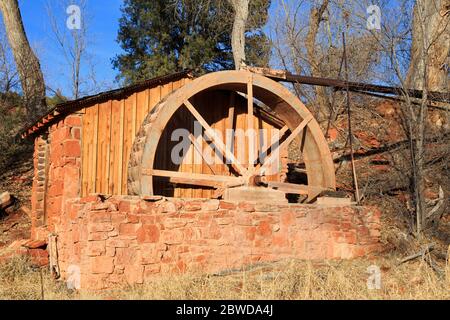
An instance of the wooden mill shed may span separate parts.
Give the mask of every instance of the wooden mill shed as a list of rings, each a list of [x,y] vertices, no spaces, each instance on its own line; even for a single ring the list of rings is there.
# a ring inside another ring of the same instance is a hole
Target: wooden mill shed
[[[56,106],[23,132],[22,137],[35,139],[35,171],[32,200],[35,226],[51,226],[68,199],[92,194],[117,195],[157,195],[186,198],[222,198],[226,189],[238,186],[267,186],[289,193],[307,194],[310,198],[325,188],[334,188],[335,184],[333,163],[325,140],[319,126],[305,106],[282,85],[261,75],[242,70],[212,73],[195,79],[190,72],[186,71],[152,79],[130,86],[67,102]],[[268,159],[273,148],[270,138],[276,130],[280,135],[280,149],[285,159],[287,147],[294,138],[298,138],[308,174],[308,185],[298,186],[284,183],[283,164],[275,174],[265,175],[261,173],[268,168],[264,162],[249,161],[250,154],[264,154]],[[179,141],[172,136],[175,129],[185,129],[192,141],[180,164],[171,162],[171,152]],[[257,134],[252,141],[247,135],[241,140],[234,139],[231,150],[226,150],[217,135],[226,138],[229,130],[263,129],[267,136]],[[230,163],[208,162],[199,150],[209,150],[212,141],[217,149],[208,151],[214,156],[221,153]],[[243,154],[237,154],[241,143],[249,146]],[[200,135],[194,128],[195,120],[201,124]],[[203,138],[203,131],[211,140]]]

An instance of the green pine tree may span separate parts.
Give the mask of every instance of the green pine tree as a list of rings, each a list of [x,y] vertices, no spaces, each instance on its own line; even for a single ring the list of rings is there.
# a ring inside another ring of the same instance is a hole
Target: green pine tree
[[[231,49],[231,34],[233,22],[233,11],[227,0],[125,0],[122,11],[118,36],[118,41],[125,52],[113,58],[113,65],[119,72],[118,78],[124,80],[126,84],[186,69],[192,69],[200,73],[234,68],[234,64]],[[270,49],[269,41],[262,29],[267,21],[268,10],[271,0],[252,0],[250,6],[251,13],[247,26],[247,43],[248,59],[247,64],[262,66],[268,66]]]

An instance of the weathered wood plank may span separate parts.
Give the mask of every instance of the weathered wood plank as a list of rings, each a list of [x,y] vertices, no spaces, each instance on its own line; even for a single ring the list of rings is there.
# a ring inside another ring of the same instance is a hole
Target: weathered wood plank
[[[125,194],[127,193],[128,164],[132,145],[134,139],[132,121],[133,123],[133,116],[132,112],[133,108],[133,103],[134,105],[132,95],[125,100],[124,125],[123,148],[122,174],[123,172],[122,187],[122,193]]]
[[[97,163],[96,188],[97,192],[107,194],[108,192],[108,167],[107,165],[109,157],[110,130],[111,112],[111,105],[110,101],[108,101],[99,105],[98,112],[98,141],[97,150],[98,156]]]
[[[119,193],[119,185],[121,184],[121,180],[119,178],[119,171],[121,171],[120,160],[120,149],[122,144],[120,138],[120,130],[121,102],[116,100],[112,101],[111,123],[110,154],[108,166],[109,166],[110,176],[108,183],[108,188],[109,194],[117,195],[121,193]]]
[[[89,173],[89,164],[90,154],[89,152],[92,145],[92,133],[90,133],[91,127],[90,112],[91,108],[85,108],[82,117],[81,147],[82,153],[81,164],[82,168],[81,173],[81,197],[88,195]]]
[[[97,171],[97,160],[99,155],[98,154],[98,134],[99,116],[98,111],[99,113],[99,104],[96,104],[92,111],[93,111],[93,139],[91,165],[92,166],[91,171],[90,177],[91,181],[90,182],[91,188],[90,193],[94,193],[98,192],[97,185],[96,187]]]
[[[119,196],[125,193],[124,188],[123,190],[123,185],[127,183],[126,179],[126,175],[124,175],[124,133],[125,111],[125,100],[120,100],[119,113],[120,111],[119,118],[119,135],[118,144],[119,142],[117,159],[118,163],[118,177],[116,182],[117,184],[117,190]]]
[[[247,124],[248,146],[248,174],[251,175],[253,174],[255,170],[254,166],[255,154],[255,135],[254,119],[253,88],[253,77],[250,72],[247,82]]]
[[[179,181],[184,181],[184,183],[195,185],[203,185],[208,186],[213,182],[222,186],[236,186],[243,185],[244,181],[241,177],[222,176],[214,175],[201,174],[189,173],[173,171],[152,169],[143,169],[142,172],[143,175],[147,175],[163,177],[175,178]]]
[[[210,126],[190,102],[187,99],[184,103],[185,105],[193,115],[200,123],[205,129],[205,133],[212,139],[218,149],[232,162],[232,166],[235,167],[238,172],[243,176],[247,176],[248,174],[246,169],[241,165],[230,151],[226,149],[225,145]]]
[[[325,188],[306,185],[289,183],[281,182],[276,182],[270,181],[267,183],[269,187],[288,193],[305,195],[314,194],[319,194],[322,192],[328,190]]]

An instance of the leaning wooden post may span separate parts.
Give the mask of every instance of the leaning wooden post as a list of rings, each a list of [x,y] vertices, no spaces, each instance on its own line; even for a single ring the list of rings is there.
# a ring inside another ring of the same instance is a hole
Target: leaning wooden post
[[[352,169],[353,177],[355,188],[355,199],[358,204],[360,201],[360,197],[357,177],[355,165],[353,147],[353,137],[351,124],[351,120],[350,97],[350,93],[348,83],[348,66],[346,46],[345,35],[346,34],[342,33],[343,39],[344,62],[345,70],[346,83],[347,105],[348,122],[349,138],[350,152]]]

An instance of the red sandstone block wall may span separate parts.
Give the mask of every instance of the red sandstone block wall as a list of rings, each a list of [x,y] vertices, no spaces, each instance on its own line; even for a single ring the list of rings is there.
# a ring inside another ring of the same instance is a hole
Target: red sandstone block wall
[[[35,139],[34,166],[35,170],[34,175],[32,191],[32,238],[37,239],[46,239],[49,232],[54,232],[54,227],[64,210],[64,204],[67,199],[75,198],[80,196],[81,140],[81,115],[77,114],[71,114],[49,128],[48,136],[41,135]]]
[[[100,289],[122,284],[142,284],[160,273],[193,271],[214,272],[260,262],[289,258],[312,259],[345,259],[364,255],[378,248],[380,233],[380,213],[376,208],[362,207],[323,207],[311,205],[282,205],[278,206],[245,202],[236,204],[217,200],[197,200],[163,199],[148,202],[137,197],[115,196],[101,202],[99,195],[80,199],[81,167],[81,115],[72,114],[49,128],[48,136],[40,136],[36,138],[34,158],[35,169],[32,199],[32,239],[47,239],[49,233],[56,233],[58,237],[59,266],[64,280],[71,264],[81,269],[81,286],[86,289]]]
[[[264,261],[272,261],[287,258],[314,259],[344,259],[362,256],[378,248],[380,232],[380,210],[370,207],[322,207],[310,205],[287,205],[277,206],[245,202],[236,204],[217,200],[196,200],[164,199],[156,201],[145,201],[136,197],[114,196],[102,202],[97,195],[85,198],[68,200],[61,218],[54,228],[58,238],[59,263],[63,279],[67,277],[67,269],[73,264],[81,269],[81,287],[87,289],[104,289],[120,284],[140,284],[150,280],[154,276],[161,273],[194,271],[213,272]]]

